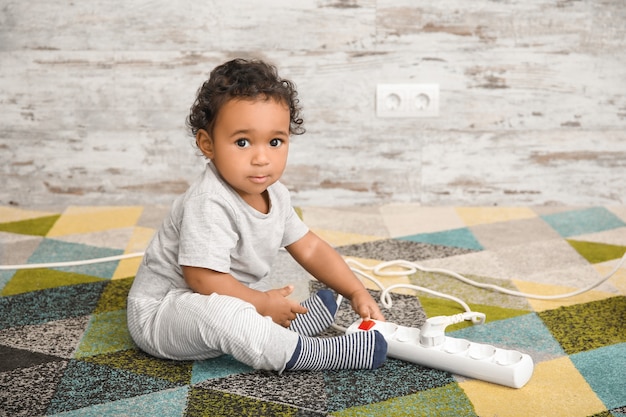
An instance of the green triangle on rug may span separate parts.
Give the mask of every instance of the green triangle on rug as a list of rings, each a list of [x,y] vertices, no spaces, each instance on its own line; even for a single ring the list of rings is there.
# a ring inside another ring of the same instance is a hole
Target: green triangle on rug
[[[53,288],[71,285],[105,281],[104,279],[88,275],[42,268],[40,269],[18,270],[11,279],[7,282],[0,295],[5,296],[13,295]]]
[[[32,219],[4,223],[0,223],[0,231],[19,234],[39,236],[45,236],[61,215],[54,215],[52,216],[48,216]]]
[[[109,282],[104,289],[94,312],[96,314],[121,310],[126,310],[127,297],[134,279],[133,277],[130,278],[116,279]]]
[[[610,261],[614,259],[618,259],[622,257],[626,251],[626,246],[610,245],[608,243],[586,242],[578,240],[573,240],[567,239],[567,242],[584,258],[592,264],[598,264],[602,262]]]
[[[107,353],[81,358],[81,360],[88,362],[107,366],[116,369],[122,369],[140,375],[145,375],[157,379],[163,379],[178,385],[190,384],[192,377],[193,361],[180,361],[161,359],[151,356],[135,348],[120,351]]]
[[[593,264],[600,263],[621,258],[626,251],[626,246],[621,246],[601,243],[571,240],[566,241],[582,256],[588,261]]]
[[[235,394],[217,391],[209,389],[205,389],[200,386],[193,386],[189,392],[187,406],[185,413],[186,416],[190,417],[211,415],[214,416],[250,416],[255,415],[260,416],[295,417],[300,414],[298,409],[285,404],[281,404]]]
[[[474,409],[468,397],[456,382],[444,386],[414,393],[407,396],[395,397],[382,402],[353,407],[333,413],[334,417],[383,416],[390,417],[399,416],[476,416]]]
[[[130,335],[127,325],[127,318],[125,309],[114,312],[109,312],[91,315],[89,324],[74,355],[74,358],[80,358],[124,350],[133,349],[135,345]]]

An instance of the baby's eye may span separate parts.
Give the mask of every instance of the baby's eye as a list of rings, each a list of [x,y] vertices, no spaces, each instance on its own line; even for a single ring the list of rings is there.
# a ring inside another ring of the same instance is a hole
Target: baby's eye
[[[273,138],[275,139],[271,139],[269,143],[271,147],[278,147],[282,145],[283,144],[283,140],[278,138]]]
[[[243,148],[250,146],[249,145],[249,141],[246,139],[239,139],[235,142],[238,147]]]

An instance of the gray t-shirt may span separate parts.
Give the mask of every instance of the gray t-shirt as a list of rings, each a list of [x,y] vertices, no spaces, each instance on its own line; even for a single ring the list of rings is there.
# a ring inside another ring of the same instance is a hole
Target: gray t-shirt
[[[246,203],[219,175],[212,164],[208,163],[205,171],[190,187],[186,192],[175,200],[170,213],[148,246],[129,296],[134,297],[148,296],[160,298],[171,289],[188,287],[183,278],[181,265],[207,268],[220,272],[229,273],[242,283],[256,289],[263,290],[269,289],[264,283],[264,279],[269,276],[271,266],[280,248],[296,242],[308,232],[308,228],[300,219],[291,205],[289,192],[279,181],[269,187],[270,210],[267,214],[261,213]]]

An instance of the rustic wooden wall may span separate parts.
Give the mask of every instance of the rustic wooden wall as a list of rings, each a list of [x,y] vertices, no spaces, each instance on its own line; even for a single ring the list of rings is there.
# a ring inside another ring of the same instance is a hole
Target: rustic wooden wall
[[[169,203],[195,176],[202,165],[183,124],[197,88],[214,66],[235,56],[264,58],[273,62],[299,86],[308,134],[294,139],[285,180],[297,205],[343,205],[415,202],[427,205],[618,204],[626,203],[626,7],[623,0],[356,0],[272,1],[97,0],[0,0],[0,204],[31,206],[76,203]],[[382,119],[375,116],[375,84],[397,82],[439,83],[441,94],[440,117],[425,119]]]

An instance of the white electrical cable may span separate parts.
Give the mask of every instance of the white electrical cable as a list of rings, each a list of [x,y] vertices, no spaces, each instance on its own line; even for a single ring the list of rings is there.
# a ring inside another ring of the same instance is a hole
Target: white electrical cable
[[[109,262],[133,258],[141,257],[145,254],[142,252],[138,252],[136,253],[132,253],[92,259],[71,261],[30,264],[12,265],[0,265],[0,270],[17,270],[30,269],[53,268],[75,266],[89,265],[92,264]]]
[[[452,271],[439,268],[428,268],[409,261],[401,260],[382,262],[373,267],[369,267],[353,259],[345,259],[349,265],[354,265],[358,268],[350,267],[353,272],[374,282],[381,290],[381,302],[386,308],[390,308],[392,304],[389,292],[394,289],[401,288],[407,288],[425,292],[440,297],[447,298],[460,304],[467,312],[471,312],[469,306],[461,300],[455,297],[419,286],[408,284],[397,284],[386,287],[377,279],[363,271],[372,271],[372,273],[381,277],[406,276],[414,274],[418,271],[443,274],[450,276],[470,285],[480,288],[499,292],[513,296],[544,300],[552,300],[572,297],[589,291],[597,287],[612,277],[624,263],[626,259],[626,251],[621,259],[609,273],[596,282],[586,287],[568,293],[553,295],[542,295],[526,293],[505,288],[496,285],[477,282]],[[0,270],[13,270],[51,268],[86,265],[142,257],[144,252],[132,253],[94,259],[60,262],[12,265],[0,265]],[[385,271],[391,267],[403,267],[403,271]],[[342,301],[338,298],[338,304]]]
[[[393,290],[399,288],[406,288],[424,292],[440,297],[449,299],[458,303],[468,312],[472,311],[470,307],[462,300],[456,297],[420,286],[409,284],[395,284],[385,288],[383,284],[373,277],[356,268],[351,268],[352,271],[357,274],[368,279],[376,284],[382,292],[380,297],[381,303],[385,308],[392,308],[392,302],[389,293]],[[349,258],[346,262],[351,263]]]
[[[456,302],[462,306],[466,312],[456,316],[462,316],[466,320],[471,320],[473,324],[481,324],[485,322],[487,316],[483,313],[472,311],[468,304],[456,297],[420,286],[409,284],[395,284],[385,288],[383,284],[377,279],[359,269],[351,267],[352,272],[373,282],[381,291],[380,300],[382,305],[388,309],[392,307],[392,301],[389,293],[393,290],[399,288],[405,288],[420,291]],[[362,269],[367,269],[371,270],[374,268],[369,268],[362,264],[351,259],[345,259],[348,264],[356,264]],[[347,328],[332,322],[331,327],[342,332],[346,332]],[[336,302],[339,309],[344,296],[338,295]],[[389,276],[389,273],[384,273],[383,276]],[[406,261],[396,261],[399,262],[408,262]]]
[[[389,291],[400,288],[405,288],[423,292],[440,297],[449,299],[456,302],[462,306],[466,312],[464,317],[476,324],[482,324],[485,320],[485,314],[472,311],[468,304],[456,297],[419,286],[410,284],[396,284],[386,287],[377,279],[362,271],[370,271],[380,277],[395,277],[412,275],[418,271],[436,273],[450,276],[470,285],[480,288],[519,297],[546,300],[552,300],[566,298],[578,295],[597,287],[612,277],[622,265],[626,259],[626,251],[620,260],[611,272],[596,282],[584,288],[568,293],[553,295],[542,295],[525,293],[504,288],[496,285],[480,283],[463,276],[455,272],[438,268],[429,268],[404,260],[397,260],[379,263],[375,266],[369,267],[353,259],[347,258],[346,262],[354,273],[371,281],[381,290],[380,301],[385,308],[391,308],[392,303]],[[346,328],[333,323],[332,327],[340,331],[346,332]],[[405,269],[400,271],[385,271],[391,267],[400,267]],[[338,309],[343,299],[340,294],[337,298]]]
[[[349,267],[354,273],[373,282],[381,291],[380,300],[382,305],[387,308],[391,308],[392,304],[390,293],[393,289],[405,288],[423,292],[454,301],[461,305],[466,312],[463,316],[475,324],[485,323],[485,314],[472,311],[468,304],[456,297],[419,286],[410,284],[396,284],[386,287],[377,279],[363,271],[372,271],[372,273],[381,277],[408,276],[420,271],[424,272],[437,273],[450,276],[470,285],[480,288],[519,297],[546,300],[552,300],[572,297],[589,291],[597,287],[612,277],[622,265],[626,259],[626,252],[622,257],[612,271],[598,281],[586,287],[572,292],[555,295],[541,295],[525,293],[508,289],[495,285],[476,282],[455,272],[439,268],[428,268],[409,261],[401,260],[382,262],[373,267],[369,267],[353,259],[346,259],[346,263],[357,267]],[[142,257],[145,252],[137,252],[114,256],[84,260],[60,262],[14,265],[0,265],[0,270],[13,270],[51,268],[86,265]],[[332,327],[345,333],[346,328],[333,323]],[[400,271],[386,271],[391,267],[400,267],[405,269]],[[338,309],[343,299],[340,294],[336,300]]]
[[[413,274],[418,271],[436,273],[450,276],[459,280],[465,283],[479,288],[491,290],[509,295],[526,298],[545,300],[554,300],[572,297],[589,291],[597,287],[612,277],[624,263],[626,259],[626,251],[620,260],[613,269],[613,270],[599,280],[592,284],[583,288],[568,293],[553,295],[547,295],[533,294],[512,290],[491,284],[480,283],[463,276],[455,272],[438,268],[429,268],[421,266],[415,263],[403,260],[398,260],[386,262],[382,262],[373,267],[368,267],[352,259],[347,259],[346,262],[354,265],[363,270],[372,271],[375,275],[382,276],[405,276]],[[388,267],[399,266],[406,269],[403,271],[385,271]],[[398,284],[388,288],[404,286],[410,287],[409,284]]]

